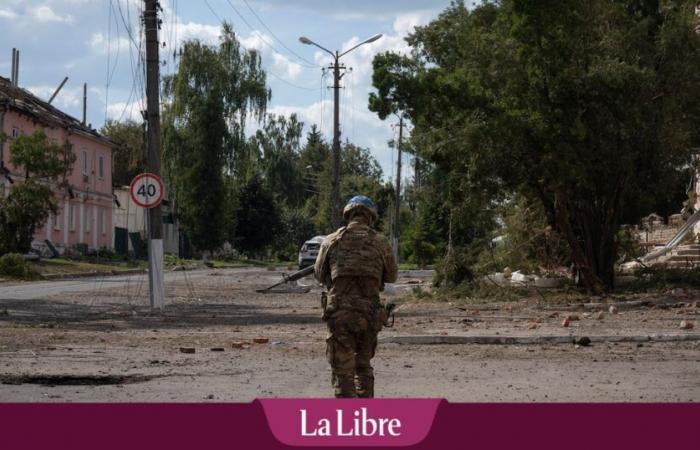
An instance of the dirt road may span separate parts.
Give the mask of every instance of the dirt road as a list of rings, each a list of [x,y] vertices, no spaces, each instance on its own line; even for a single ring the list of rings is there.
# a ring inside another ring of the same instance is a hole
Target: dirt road
[[[265,295],[255,293],[255,288],[276,282],[281,273],[257,269],[234,269],[170,275],[167,286],[168,306],[161,314],[149,312],[145,277],[98,283],[72,291],[42,286],[40,296],[13,298],[0,284],[0,401],[249,401],[257,397],[328,397],[330,373],[325,358],[325,330],[320,318],[318,292]],[[385,397],[443,397],[453,401],[700,401],[700,340],[676,342],[634,342],[600,343],[578,348],[571,344],[494,345],[416,345],[382,344],[374,361],[378,395]],[[383,336],[603,336],[679,335],[692,338],[697,331],[677,329],[682,319],[698,323],[697,293],[684,292],[659,298],[662,306],[639,305],[596,319],[596,312],[606,310],[608,305],[552,304],[532,299],[480,306],[444,303],[409,303],[399,309],[396,328],[382,332]],[[428,272],[403,273],[397,287],[398,295],[418,285],[427,285]],[[566,329],[559,325],[565,315],[577,316]],[[266,343],[253,343],[255,337],[268,338]],[[182,353],[180,348],[193,348],[196,353]]]

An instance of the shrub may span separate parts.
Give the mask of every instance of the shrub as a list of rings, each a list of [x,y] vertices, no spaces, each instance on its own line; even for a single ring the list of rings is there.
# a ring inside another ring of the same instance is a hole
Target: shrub
[[[25,261],[22,255],[15,253],[9,253],[0,257],[0,275],[4,275],[17,278],[23,278],[29,276],[32,272]]]

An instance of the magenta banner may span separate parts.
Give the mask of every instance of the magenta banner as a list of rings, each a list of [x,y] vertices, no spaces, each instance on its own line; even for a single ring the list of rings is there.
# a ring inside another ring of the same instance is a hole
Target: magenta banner
[[[0,404],[0,425],[2,448],[11,449],[155,449],[219,449],[252,448],[260,449],[358,447],[394,447],[409,446],[416,449],[476,449],[517,448],[560,449],[623,448],[648,449],[671,448],[697,448],[697,425],[700,418],[700,405],[692,404],[456,404],[430,399],[332,400],[310,399],[258,400],[250,404]]]

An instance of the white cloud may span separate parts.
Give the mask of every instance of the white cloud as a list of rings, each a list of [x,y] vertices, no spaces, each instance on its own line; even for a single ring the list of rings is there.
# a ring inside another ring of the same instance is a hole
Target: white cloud
[[[124,37],[115,38],[110,42],[104,34],[100,32],[96,33],[93,33],[90,39],[89,44],[91,48],[100,54],[105,54],[109,51],[127,51],[131,43],[128,38]]]
[[[218,43],[221,29],[221,27],[217,25],[210,25],[193,22],[177,23],[177,44],[178,46],[183,42],[187,40],[198,39],[203,42],[210,44],[214,44]]]
[[[30,17],[36,21],[44,23],[47,22],[54,22],[71,23],[73,22],[73,18],[70,14],[60,15],[54,12],[49,6],[45,5],[34,7],[28,9]]]
[[[275,51],[272,55],[275,68],[282,70],[287,77],[291,79],[296,79],[301,72],[302,68],[300,64],[295,63],[284,57],[280,54]]]
[[[80,106],[82,103],[82,87],[78,87],[68,88],[64,86],[51,104],[61,109],[63,109]],[[48,101],[55,91],[58,86],[58,82],[56,86],[44,85],[30,86],[25,88],[33,94],[43,100]]]
[[[140,111],[145,108],[145,99],[138,99],[130,102],[120,102],[110,103],[107,108],[106,112],[108,119],[117,120],[124,120],[129,119],[140,120]]]
[[[12,19],[17,17],[17,13],[10,9],[0,9],[0,19],[5,18]]]

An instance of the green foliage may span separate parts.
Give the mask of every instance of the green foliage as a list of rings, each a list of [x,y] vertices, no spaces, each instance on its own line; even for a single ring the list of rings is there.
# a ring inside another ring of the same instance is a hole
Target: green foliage
[[[502,194],[516,194],[541,202],[549,225],[557,229],[567,241],[573,259],[591,292],[611,290],[619,244],[616,237],[623,216],[630,222],[641,213],[639,198],[653,197],[663,181],[678,179],[679,169],[689,164],[693,147],[698,147],[700,108],[700,46],[694,1],[652,1],[634,2],[599,0],[583,2],[575,0],[502,0],[468,10],[462,2],[455,2],[430,24],[418,28],[407,40],[413,49],[412,56],[381,55],[375,59],[375,83],[381,94],[399,100],[414,125],[413,137],[418,153],[444,172],[448,180],[447,203],[463,210],[468,203],[478,208],[502,201]]]
[[[238,197],[236,216],[236,237],[234,246],[250,256],[260,251],[273,242],[275,234],[279,229],[280,217],[275,205],[272,193],[267,190],[259,176],[254,176],[242,187]]]
[[[245,168],[247,153],[244,131],[247,115],[251,112],[260,118],[264,112],[269,95],[265,82],[265,73],[261,68],[259,55],[253,50],[243,50],[229,24],[224,24],[220,43],[218,47],[208,45],[196,40],[184,42],[177,73],[165,80],[164,89],[169,105],[165,113],[164,142],[164,158],[167,177],[178,206],[181,221],[193,245],[200,250],[213,250],[220,247],[235,225],[232,220],[234,216],[226,202],[233,193],[226,189],[236,189],[236,183],[229,183],[225,178],[237,174]]]
[[[500,271],[507,267],[527,273],[547,274],[562,266],[567,267],[571,264],[570,256],[567,245],[561,234],[547,223],[546,216],[541,203],[523,197],[506,203],[501,207],[504,226],[496,231],[501,240],[485,251],[480,256],[477,271],[481,273]]]
[[[273,257],[282,261],[293,261],[297,259],[298,252],[305,241],[318,234],[314,225],[303,209],[284,207],[281,208],[280,225],[275,235],[272,247],[273,253]]]
[[[21,279],[31,277],[35,275],[22,256],[22,255],[15,253],[8,253],[0,256],[0,275],[2,275]]]
[[[51,186],[61,184],[60,179],[64,180],[71,168],[75,158],[68,143],[62,146],[49,143],[44,131],[38,128],[33,134],[19,136],[11,143],[10,150],[12,164],[24,173],[25,180],[14,185],[6,198],[0,198],[0,255],[11,252],[24,253],[30,250],[35,230],[44,224],[50,213],[57,214],[57,205]]]
[[[129,185],[135,176],[142,172],[145,165],[146,146],[144,125],[131,120],[123,122],[108,120],[99,132],[112,141],[117,144],[113,151],[113,164],[112,183],[114,187]]]

